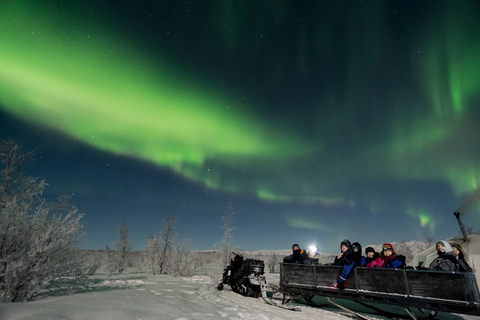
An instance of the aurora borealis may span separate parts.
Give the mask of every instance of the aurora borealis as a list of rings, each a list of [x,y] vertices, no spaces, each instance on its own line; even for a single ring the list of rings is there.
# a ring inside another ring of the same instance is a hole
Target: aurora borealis
[[[294,241],[306,247],[314,242],[324,251],[335,252],[342,238],[367,244],[421,239],[424,232],[441,239],[457,234],[458,227],[452,213],[480,187],[480,111],[480,4],[475,1],[401,1],[304,1],[185,1],[166,4],[153,2],[73,1],[6,1],[0,7],[0,136],[17,140],[38,155],[32,174],[48,180],[48,192],[73,194],[73,201],[85,214],[87,227],[86,248],[101,248],[114,242],[118,225],[126,219],[136,248],[142,248],[149,234],[157,231],[165,213],[177,216],[179,238],[192,238],[195,249],[209,249],[222,237],[221,218],[230,200],[235,201],[236,244],[246,250],[289,248]],[[479,204],[472,204],[462,217],[464,224],[476,226],[479,221]]]

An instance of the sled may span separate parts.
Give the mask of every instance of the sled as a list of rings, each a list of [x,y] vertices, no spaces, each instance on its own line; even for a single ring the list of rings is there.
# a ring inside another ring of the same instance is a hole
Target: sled
[[[342,270],[342,266],[326,265],[309,265],[280,263],[280,289],[283,293],[293,296],[309,296],[316,295],[330,298],[351,300],[362,303],[376,303],[400,306],[415,320],[411,308],[423,309],[433,311],[428,318],[433,318],[438,311],[480,316],[480,296],[479,291],[474,273],[450,272],[408,269],[386,269],[357,267],[351,273],[345,283],[346,288],[342,290],[335,288],[336,282]]]

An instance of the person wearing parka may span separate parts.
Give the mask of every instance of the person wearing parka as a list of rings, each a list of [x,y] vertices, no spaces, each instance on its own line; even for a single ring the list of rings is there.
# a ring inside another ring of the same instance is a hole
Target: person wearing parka
[[[357,257],[358,265],[361,265],[361,262],[364,257],[362,255],[362,247],[360,243],[359,242],[355,242],[351,244],[353,245],[352,246],[353,252],[357,254]]]
[[[301,247],[297,244],[293,244],[292,247],[292,254],[288,256],[284,257],[283,262],[286,263],[292,263],[307,264],[311,264],[309,257],[305,250],[300,248]]]
[[[377,252],[371,247],[367,247],[365,250],[366,255],[367,256],[362,258],[360,266],[364,267],[375,268],[383,268],[383,265],[382,260]]]
[[[464,252],[464,250],[462,246],[458,243],[451,243],[452,250],[457,259],[459,266],[459,271],[464,272],[471,272],[473,271],[471,267],[467,264],[468,257]]]
[[[452,249],[451,245],[445,240],[441,240],[436,243],[436,248],[438,257],[434,260],[433,260],[429,266],[429,270],[442,271],[458,271],[459,269],[458,261],[455,256]]]
[[[339,255],[335,257],[334,265],[339,265],[343,267],[342,271],[337,281],[336,287],[340,289],[345,289],[345,281],[348,276],[355,266],[359,263],[357,254],[353,252],[352,246],[349,240],[343,240],[340,245],[341,251]]]
[[[401,255],[397,255],[397,254],[390,243],[384,243],[382,246],[382,251],[380,254],[380,256],[382,260],[382,264],[384,268],[405,268],[406,264],[405,260],[406,260],[405,256]]]

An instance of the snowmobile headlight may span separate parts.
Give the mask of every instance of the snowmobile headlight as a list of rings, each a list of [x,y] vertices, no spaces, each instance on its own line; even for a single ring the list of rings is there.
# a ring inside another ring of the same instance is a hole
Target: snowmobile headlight
[[[315,253],[315,254],[319,252],[319,250],[318,246],[313,245],[309,247],[309,253]]]

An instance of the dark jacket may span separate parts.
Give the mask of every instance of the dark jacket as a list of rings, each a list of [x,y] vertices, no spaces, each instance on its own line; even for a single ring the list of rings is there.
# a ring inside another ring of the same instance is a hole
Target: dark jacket
[[[347,248],[347,251],[343,252],[342,256],[339,259],[337,255],[334,261],[334,265],[338,265],[343,266],[343,268],[339,278],[337,281],[339,284],[343,284],[346,279],[355,266],[357,266],[359,263],[357,254],[353,252],[352,246],[348,240],[344,240],[340,245],[345,244]]]
[[[299,250],[295,250],[291,255],[284,257],[283,262],[286,263],[294,263],[307,264],[311,264],[309,257],[305,250],[301,249]]]
[[[357,254],[357,265],[360,265],[361,262],[364,257],[362,255],[362,247],[360,243],[358,242],[354,242],[352,245],[352,249],[357,246],[358,250],[356,253],[353,249],[353,252]]]
[[[444,244],[445,248],[445,252],[437,252],[438,256],[429,266],[429,270],[444,271],[459,271],[459,265],[458,261],[455,256],[450,245],[447,241],[440,241]]]
[[[459,269],[459,271],[464,272],[470,272],[474,271],[472,269],[464,259],[459,259],[457,258]]]

